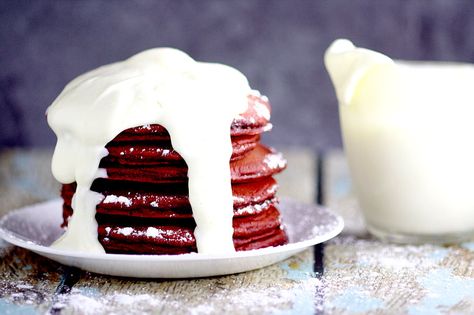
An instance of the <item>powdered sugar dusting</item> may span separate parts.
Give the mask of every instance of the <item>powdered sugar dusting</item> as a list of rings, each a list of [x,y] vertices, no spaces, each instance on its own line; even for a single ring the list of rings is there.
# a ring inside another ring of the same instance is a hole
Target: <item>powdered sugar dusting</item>
[[[280,202],[278,207],[281,213],[282,221],[285,225],[287,234],[291,242],[300,242],[315,238],[326,238],[331,235],[335,236],[342,230],[343,226],[342,218],[322,207],[314,205],[308,205],[293,201],[286,198],[281,198]]]
[[[182,230],[183,233],[176,233],[176,231],[167,229],[163,229],[155,227],[148,227],[146,230],[136,229],[132,227],[105,227],[106,237],[113,237],[112,234],[118,234],[126,236],[145,237],[154,239],[159,240],[173,240],[185,242],[189,242],[194,240],[193,235],[187,230]]]
[[[184,235],[181,236],[170,230],[165,230],[154,227],[148,227],[145,233],[139,232],[137,234],[145,235],[146,237],[158,239],[173,239],[178,240],[184,242],[188,242],[192,240],[193,236],[188,231],[184,231]]]
[[[245,201],[245,199],[241,197],[234,195],[233,196],[233,200],[234,202],[238,202],[241,203]]]
[[[117,229],[117,233],[120,234],[127,236],[131,235],[134,229],[130,227],[124,227],[126,228],[121,228]]]
[[[234,212],[235,213],[239,215],[247,215],[259,213],[269,208],[268,207],[274,202],[273,198],[268,200],[263,201],[265,202],[246,206],[241,208]]]
[[[118,196],[111,194],[112,195],[107,195],[103,201],[101,202],[107,204],[112,203],[116,204],[117,203],[130,207],[132,205],[132,201],[131,199],[124,196]]]
[[[284,168],[286,165],[286,161],[283,157],[281,153],[271,153],[273,154],[268,154],[263,161],[269,168],[274,169]]]
[[[25,282],[26,281],[18,281],[18,275],[16,275],[11,278],[9,272],[5,272],[0,279],[0,314],[9,314],[9,308],[3,303],[12,303],[12,305],[18,303],[21,305],[31,307],[31,306],[49,302],[48,296],[41,290],[41,286],[37,285],[38,284],[33,285]]]
[[[473,253],[467,253],[459,247],[444,247],[432,245],[423,245],[419,246],[407,245],[385,244],[373,239],[360,239],[350,236],[331,240],[325,249],[325,271],[324,280],[325,286],[326,308],[327,312],[370,312],[395,310],[399,313],[415,313],[419,314],[438,313],[440,307],[447,309],[454,307],[464,299],[474,301],[474,263],[459,264],[458,259],[464,255],[466,261],[474,261]],[[404,305],[397,305],[397,300]]]
[[[171,286],[165,286],[159,282],[143,282],[131,287],[122,280],[107,280],[99,277],[89,276],[94,284],[90,287],[84,287],[80,286],[73,288],[70,294],[60,296],[54,306],[67,314],[143,314],[147,313],[176,314],[266,314],[288,311],[297,314],[312,314],[319,310],[318,306],[314,304],[314,298],[322,288],[323,283],[311,271],[311,264],[304,263],[311,260],[312,252],[308,250],[283,262],[264,269],[253,271],[248,273],[215,278],[207,278],[194,280],[174,281]],[[193,294],[192,290],[197,290],[200,294]]]
[[[153,227],[149,227],[145,233],[147,237],[152,237],[156,238],[160,236],[161,237],[163,236],[161,235],[165,235],[169,234],[163,231]],[[170,232],[169,235],[172,235]]]

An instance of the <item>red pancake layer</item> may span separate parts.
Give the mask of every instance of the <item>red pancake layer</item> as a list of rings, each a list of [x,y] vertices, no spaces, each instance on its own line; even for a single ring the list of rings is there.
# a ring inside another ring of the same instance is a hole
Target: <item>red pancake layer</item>
[[[165,190],[159,186],[126,189],[124,186],[117,189],[98,190],[106,197],[97,205],[97,213],[121,216],[151,218],[192,218],[192,212],[186,189]],[[243,216],[257,213],[268,208],[274,199],[277,188],[277,183],[271,176],[258,181],[232,185],[233,194],[234,216]],[[76,188],[75,184],[63,185],[61,195],[64,200],[64,206],[70,211],[72,197]]]
[[[165,140],[157,142],[136,142],[132,144],[125,142],[114,141],[106,147],[108,151],[108,156],[104,158],[104,163],[124,165],[137,165],[141,166],[146,165],[159,165],[164,163],[171,164],[184,164],[184,161],[180,155],[172,147],[170,141]],[[260,138],[260,135],[250,135],[248,136],[240,136],[232,138],[233,153],[231,159],[232,160],[241,158],[247,153],[256,147]]]
[[[171,183],[181,183],[187,181],[187,169],[186,165],[167,164],[161,164],[151,165],[147,164],[141,165],[129,165],[125,167],[122,165],[103,160],[101,167],[107,170],[108,179],[114,181],[124,181],[156,184]],[[265,177],[271,176],[283,170],[286,166],[286,162],[280,154],[260,144],[258,144],[255,148],[246,154],[240,159],[231,161],[230,166],[232,182],[236,183],[259,179]]]
[[[104,219],[98,219],[99,223],[99,239],[104,247],[109,249],[109,252],[119,253],[123,251],[116,246],[125,244],[135,246],[127,246],[129,252],[139,254],[148,253],[152,247],[155,251],[162,250],[159,254],[175,254],[192,251],[196,251],[196,242],[193,233],[194,225],[186,226],[186,224],[176,225],[164,225],[160,224],[148,225],[128,225],[103,222]],[[259,247],[257,243],[273,243],[269,245],[275,245],[274,241],[283,239],[284,232],[280,229],[279,211],[273,206],[257,215],[250,217],[234,218],[233,222],[234,232],[234,245],[237,250],[244,250],[251,249],[253,245]]]

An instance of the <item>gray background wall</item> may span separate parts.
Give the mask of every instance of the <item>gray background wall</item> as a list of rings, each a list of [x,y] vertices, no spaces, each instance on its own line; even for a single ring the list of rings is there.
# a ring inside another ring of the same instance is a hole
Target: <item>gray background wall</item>
[[[251,85],[269,96],[272,103],[274,130],[266,136],[266,141],[274,145],[307,145],[319,151],[341,145],[335,96],[322,63],[323,52],[334,38],[348,37],[358,45],[380,50],[396,58],[468,61],[474,62],[474,1],[429,0],[411,1],[343,1],[339,0],[323,1],[267,1],[263,0],[219,1],[154,1],[150,0],[120,1],[50,1],[0,0],[0,148],[12,146],[52,146],[56,139],[47,126],[44,115],[45,110],[67,82],[82,73],[100,65],[123,59],[139,51],[156,46],[171,46],[184,50],[198,60],[221,62],[235,66],[248,76]]]

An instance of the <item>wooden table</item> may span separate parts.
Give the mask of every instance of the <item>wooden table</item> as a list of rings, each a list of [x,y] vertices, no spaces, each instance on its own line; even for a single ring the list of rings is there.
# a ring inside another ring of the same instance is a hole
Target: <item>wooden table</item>
[[[402,314],[474,314],[474,242],[446,247],[429,245],[419,246],[404,246],[381,243],[367,235],[353,194],[344,156],[338,151],[319,156],[310,151],[298,149],[285,150],[290,166],[279,178],[281,185],[280,193],[305,202],[321,202],[343,215],[347,223],[343,235],[282,262],[260,270],[234,275],[193,280],[149,280],[120,278],[97,275],[64,266],[0,241],[0,314],[140,314],[144,313],[169,314],[375,314],[385,313]],[[14,208],[57,197],[59,185],[50,176],[50,151],[13,150],[0,153],[0,215]]]

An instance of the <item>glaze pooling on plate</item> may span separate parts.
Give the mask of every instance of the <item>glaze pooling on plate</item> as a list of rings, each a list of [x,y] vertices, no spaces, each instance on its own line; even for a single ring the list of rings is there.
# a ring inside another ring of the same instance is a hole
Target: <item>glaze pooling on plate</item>
[[[97,223],[94,218],[97,205],[104,197],[90,190],[93,181],[97,178],[107,176],[104,170],[99,169],[100,160],[109,153],[104,146],[124,130],[141,125],[160,124],[169,132],[173,147],[186,162],[188,169],[189,198],[197,226],[194,232],[199,253],[225,253],[234,251],[232,222],[233,212],[229,162],[232,152],[230,137],[230,127],[233,119],[246,111],[248,105],[247,98],[251,91],[245,76],[235,69],[224,65],[197,62],[183,52],[168,48],[158,48],[145,51],[124,61],[100,67],[71,81],[48,109],[48,122],[58,137],[52,163],[53,174],[57,180],[64,184],[76,182],[77,186],[72,202],[74,214],[70,220],[65,234],[51,246],[59,249],[103,253],[104,249],[97,239]]]
[[[64,231],[60,228],[62,205],[62,200],[59,199],[14,210],[0,220],[0,237],[13,244],[33,251],[41,255],[69,266],[74,266],[88,271],[116,276],[158,278],[178,278],[214,276],[247,271],[267,266],[287,258],[311,246],[328,240],[334,237],[342,231],[343,223],[342,218],[323,207],[305,204],[284,198],[280,202],[279,208],[288,233],[289,243],[285,245],[248,251],[244,251],[222,254],[207,254],[195,253],[180,255],[138,255],[83,253],[75,251],[52,248],[48,246]],[[298,212],[298,216],[293,215]]]

